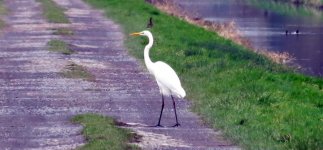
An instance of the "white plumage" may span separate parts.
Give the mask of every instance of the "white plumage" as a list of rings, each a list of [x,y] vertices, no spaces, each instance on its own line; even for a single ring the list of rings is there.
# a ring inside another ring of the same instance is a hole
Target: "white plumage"
[[[174,70],[167,64],[163,62],[159,61],[154,63],[154,66],[151,72],[155,77],[158,85],[160,89],[161,94],[168,96],[173,95],[178,97],[179,98],[184,98],[186,94],[184,90],[181,86],[180,80],[179,79]]]
[[[147,36],[149,40],[149,43],[145,46],[144,53],[144,57],[146,66],[151,74],[154,75],[155,78],[160,90],[160,92],[162,95],[162,107],[160,115],[158,124],[155,126],[161,126],[160,123],[163,110],[164,106],[164,99],[163,95],[172,97],[175,114],[176,120],[176,124],[173,126],[179,126],[180,124],[178,123],[176,109],[175,102],[173,96],[175,96],[179,98],[184,98],[186,95],[185,91],[182,87],[179,78],[173,69],[167,64],[161,61],[153,62],[151,60],[149,56],[149,52],[153,44],[153,37],[150,31],[145,30],[141,32],[133,33],[130,35],[137,36]]]

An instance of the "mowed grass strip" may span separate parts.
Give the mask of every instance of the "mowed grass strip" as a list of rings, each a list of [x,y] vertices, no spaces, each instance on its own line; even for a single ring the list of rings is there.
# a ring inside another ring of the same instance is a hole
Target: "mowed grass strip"
[[[93,6],[104,10],[107,16],[122,25],[126,35],[132,32],[141,31],[146,28],[149,17],[153,17],[154,26],[151,30],[155,38],[155,43],[150,53],[151,58],[155,61],[160,60],[164,61],[171,65],[179,75],[188,94],[188,98],[195,104],[193,109],[215,128],[221,128],[225,135],[246,149],[323,149],[323,79],[302,75],[281,65],[274,64],[269,60],[217,35],[202,28],[197,27],[175,17],[167,15],[141,0],[111,0],[107,1],[89,0],[84,0]],[[142,60],[144,45],[148,43],[146,38],[136,38],[128,37],[126,43],[131,54]]]
[[[65,14],[64,13],[64,9],[63,9],[56,4],[56,3],[51,0],[36,0],[41,3],[43,8],[43,14],[44,16],[49,22],[54,23],[69,23],[69,21]]]
[[[49,49],[49,51],[58,52],[66,55],[70,55],[74,53],[75,53],[75,51],[71,49],[69,45],[65,42],[61,40],[57,39],[52,39],[54,40],[50,40],[47,44],[49,47],[48,51]]]
[[[140,137],[129,130],[128,129],[120,128],[117,126],[117,122],[113,119],[108,117],[103,116],[94,114],[82,114],[84,115],[79,115],[75,116],[72,120],[72,122],[77,123],[78,123],[84,126],[83,133],[87,141],[87,144],[79,149],[82,150],[97,150],[102,149],[115,150],[138,149],[140,148],[136,146],[128,143],[137,141]]]

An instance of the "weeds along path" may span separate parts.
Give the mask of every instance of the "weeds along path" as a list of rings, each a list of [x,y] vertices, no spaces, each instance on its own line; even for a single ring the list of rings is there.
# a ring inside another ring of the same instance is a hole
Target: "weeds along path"
[[[46,22],[42,15],[42,10],[39,3],[35,0],[6,0],[5,3],[8,7],[10,12],[5,20],[8,26],[0,37],[0,91],[1,95],[0,102],[0,148],[23,149],[72,149],[84,144],[85,140],[81,134],[82,126],[71,124],[69,120],[73,115],[90,112],[113,116],[143,137],[138,144],[145,149],[240,149],[221,137],[221,132],[210,129],[204,126],[202,121],[194,114],[189,111],[189,103],[182,99],[177,102],[179,118],[182,126],[177,128],[154,128],[145,126],[157,124],[161,103],[157,85],[154,80],[136,60],[129,56],[123,45],[124,36],[119,26],[108,19],[100,12],[92,9],[80,0],[53,0],[60,6],[66,9],[65,13],[69,20],[70,24],[54,24]],[[47,43],[52,40],[63,40],[74,53],[65,53],[50,51]],[[171,101],[167,98],[162,121],[163,125],[172,125],[175,121]],[[64,75],[71,66],[76,66],[84,68],[90,74],[90,78],[82,77],[83,73]],[[78,79],[79,75],[84,79]]]

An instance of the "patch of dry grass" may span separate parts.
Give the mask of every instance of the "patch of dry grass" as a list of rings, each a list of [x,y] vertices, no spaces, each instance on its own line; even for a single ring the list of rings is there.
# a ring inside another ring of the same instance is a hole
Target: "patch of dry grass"
[[[73,79],[77,78],[82,79],[89,81],[93,81],[95,80],[95,76],[90,72],[83,66],[77,64],[73,62],[71,62],[71,63],[67,65],[63,71],[61,73],[62,76],[68,78],[75,78]]]
[[[56,29],[52,29],[54,30],[53,34],[56,35],[58,35],[69,36],[74,34],[72,30],[68,28],[60,28]]]
[[[75,53],[75,51],[71,49],[69,44],[61,40],[55,39],[54,40],[50,40],[47,44],[49,47],[49,49],[47,50],[55,52],[59,52],[66,55],[70,55],[74,53]]]
[[[270,51],[264,49],[260,50],[252,49],[253,50],[257,53],[261,54],[269,58],[273,61],[280,64],[289,64],[293,59],[294,61],[294,57],[288,53],[286,52],[282,52],[282,53]]]

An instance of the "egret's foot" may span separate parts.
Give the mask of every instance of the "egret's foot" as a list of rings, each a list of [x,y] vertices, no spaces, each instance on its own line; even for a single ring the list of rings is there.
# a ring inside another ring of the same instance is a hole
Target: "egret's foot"
[[[176,124],[171,127],[177,127],[182,126],[178,123],[176,123]]]
[[[159,124],[156,125],[152,127],[165,127]]]

